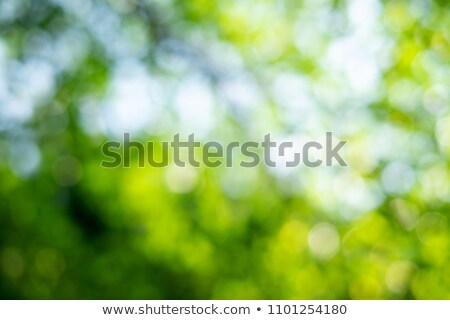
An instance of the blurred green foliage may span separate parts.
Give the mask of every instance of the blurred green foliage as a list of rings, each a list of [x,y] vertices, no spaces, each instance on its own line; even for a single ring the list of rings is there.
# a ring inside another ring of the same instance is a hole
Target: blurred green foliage
[[[376,0],[235,1],[65,0],[0,0],[0,298],[38,299],[450,299],[449,213],[450,193],[450,12],[447,0],[380,1]],[[286,140],[320,136],[330,130],[346,141],[348,167],[287,168],[158,168],[101,169],[101,144],[126,132],[143,141],[167,141],[174,133],[196,133],[205,141],[215,139],[221,141],[259,139],[268,131]]]

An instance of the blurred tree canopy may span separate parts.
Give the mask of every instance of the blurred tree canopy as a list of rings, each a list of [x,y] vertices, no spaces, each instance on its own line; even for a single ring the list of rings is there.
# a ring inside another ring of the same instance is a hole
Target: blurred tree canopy
[[[450,193],[450,13],[448,0],[381,1],[377,0],[243,0],[239,1],[171,0],[0,0],[0,298],[38,299],[450,299],[449,213]],[[202,141],[259,140],[269,131],[280,140],[299,141],[320,137],[329,130],[348,142],[345,155],[349,167],[245,168],[101,168],[101,146],[107,140],[120,139],[125,131],[141,141],[166,141],[176,133],[194,133]]]

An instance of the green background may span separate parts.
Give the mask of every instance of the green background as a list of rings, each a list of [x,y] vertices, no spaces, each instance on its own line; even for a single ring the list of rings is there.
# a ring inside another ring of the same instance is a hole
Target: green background
[[[381,1],[375,0],[332,1],[322,0],[294,1],[241,0],[237,1],[55,0],[51,1],[0,0],[0,298],[9,299],[450,299],[449,213],[450,193],[450,18],[449,3],[444,0]],[[327,131],[348,142],[344,148],[347,167],[292,168],[259,166],[255,168],[161,167],[101,169],[101,147],[106,140],[119,140],[126,131],[137,141],[168,141],[176,132],[185,137],[193,131],[200,141],[259,141],[269,132],[282,141],[321,139]]]

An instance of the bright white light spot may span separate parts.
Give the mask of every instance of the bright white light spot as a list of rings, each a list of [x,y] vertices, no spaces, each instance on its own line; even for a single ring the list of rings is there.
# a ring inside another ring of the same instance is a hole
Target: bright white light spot
[[[379,25],[379,18],[381,10],[381,5],[378,0],[353,0],[349,2],[348,11],[348,15],[350,19],[351,23],[353,27],[356,32],[365,33],[374,29]]]
[[[29,100],[37,101],[48,98],[52,93],[54,88],[55,74],[55,70],[50,64],[39,59],[31,59],[23,64],[16,63],[11,65],[11,69],[10,72],[14,80],[13,85],[18,95]]]
[[[202,138],[215,124],[216,117],[214,114],[214,97],[208,84],[205,80],[197,77],[192,77],[182,82],[175,96],[175,105],[180,121],[181,127],[186,134],[194,133]]]
[[[385,167],[382,173],[381,178],[381,182],[383,187],[387,192],[400,194],[408,192],[413,186],[415,182],[415,176],[414,169],[408,165],[404,163],[400,162],[392,162]]]
[[[308,237],[308,241],[309,247],[313,255],[317,258],[323,260],[329,260],[338,252],[340,244],[340,238],[338,233],[336,229],[333,225],[326,223],[319,223],[312,228],[310,232]]]
[[[222,86],[223,91],[228,103],[239,108],[249,109],[253,109],[259,107],[261,103],[262,99],[258,90],[254,82],[251,78],[244,76],[233,78],[225,82]]]
[[[344,217],[349,219],[357,217],[366,212],[377,207],[384,199],[382,192],[377,184],[373,182],[367,181],[360,177],[352,175],[348,173],[344,173],[334,179],[333,188],[332,192],[337,195],[340,203],[341,213]]]
[[[6,129],[11,127],[15,125],[26,121],[32,117],[33,111],[33,105],[29,99],[14,97],[16,96],[7,96],[5,102],[0,104],[0,129]]]
[[[377,63],[376,57],[369,50],[366,46],[366,40],[362,40],[355,36],[350,36],[333,41],[327,54],[327,63],[330,68],[344,74],[351,88],[362,98],[366,95],[372,96],[376,90],[380,77],[380,69]]]
[[[102,115],[109,131],[116,136],[121,136],[126,132],[131,134],[139,132],[150,128],[156,119],[160,109],[160,99],[158,89],[146,70],[144,66],[136,62],[125,61],[119,64],[115,72],[109,91],[109,96],[104,104]]]
[[[311,88],[308,84],[308,80],[297,75],[288,73],[284,73],[276,76],[273,86],[273,95],[276,102],[279,107],[285,121],[293,127],[304,127],[311,124],[311,119],[309,118],[314,111],[318,111],[316,104],[312,97],[310,92]]]

